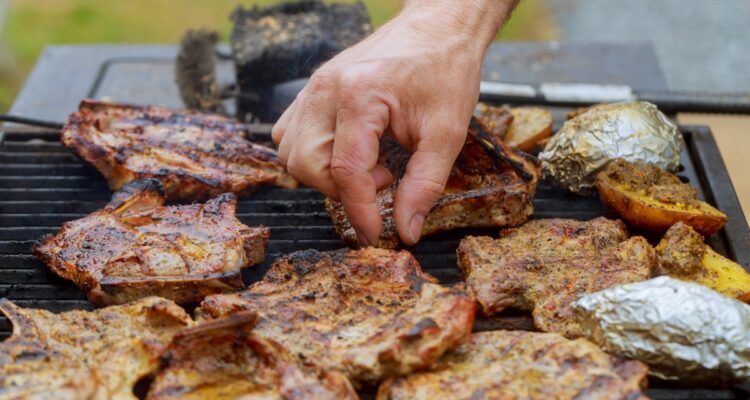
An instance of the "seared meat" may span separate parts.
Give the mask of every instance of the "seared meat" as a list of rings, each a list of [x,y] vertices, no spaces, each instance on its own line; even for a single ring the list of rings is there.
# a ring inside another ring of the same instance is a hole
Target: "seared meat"
[[[557,334],[510,331],[494,331],[472,334],[468,342],[462,345],[455,351],[444,356],[427,371],[416,373],[404,378],[393,379],[383,383],[378,392],[377,400],[422,399],[592,399],[645,399],[642,390],[646,384],[647,367],[637,361],[625,361],[613,358],[585,339],[568,340]]]
[[[74,282],[88,295],[90,300],[97,305],[116,304],[151,295],[158,295],[183,303],[200,301],[205,295],[233,291],[244,286],[239,269],[264,261],[270,231],[265,227],[250,228],[235,218],[236,198],[231,194],[223,194],[203,204],[164,206],[165,197],[159,181],[152,179],[129,183],[113,196],[105,208],[80,219],[65,223],[58,233],[45,239],[33,249],[34,253],[58,275]]]
[[[658,261],[657,266],[654,271],[655,275],[669,275],[679,277],[686,277],[700,273],[703,269],[703,260],[708,246],[704,242],[704,237],[698,233],[688,225],[683,222],[678,222],[667,231],[661,241],[656,247]]]
[[[195,313],[199,319],[217,318],[244,310],[251,310],[260,314],[253,335],[277,341],[303,362],[341,371],[355,382],[375,382],[391,376],[400,376],[429,365],[446,351],[454,348],[471,333],[475,308],[474,299],[460,287],[448,288],[437,284],[435,279],[423,272],[411,253],[368,248],[362,250],[323,252],[311,250],[294,253],[275,262],[263,279],[242,293],[208,296]]]
[[[133,394],[133,387],[140,378],[155,372],[159,365],[159,358],[175,333],[183,328],[191,325],[192,321],[182,308],[170,301],[154,297],[150,297],[122,306],[114,306],[94,311],[73,311],[56,314],[43,310],[23,309],[6,300],[0,300],[0,311],[13,322],[13,335],[5,341],[0,343],[0,399],[137,399]]]
[[[257,315],[251,312],[241,312],[222,319],[214,320],[180,332],[173,340],[164,358],[168,364],[156,377],[150,388],[148,400],[191,399],[297,399],[304,400],[327,399],[357,399],[356,393],[346,377],[337,372],[320,372],[298,365],[295,359],[274,341],[256,337],[250,331]]]
[[[95,166],[107,179],[112,190],[118,190],[125,184],[137,179],[156,178],[162,182],[170,200],[202,200],[227,192],[242,195],[250,193],[260,185],[276,185],[289,188],[296,187],[296,182],[287,175],[274,150],[245,140],[247,128],[239,122],[217,115],[155,107],[144,107],[84,100],[79,111],[71,114],[61,136],[62,143],[81,158]]]
[[[595,292],[614,285],[647,280],[656,263],[655,251],[643,237],[628,238],[624,223],[600,217],[589,221],[581,221],[562,219],[545,219],[531,221],[520,227],[501,231],[500,239],[469,236],[462,240],[457,250],[459,266],[470,290],[474,293],[484,313],[490,315],[511,307],[531,311],[536,325],[541,331],[557,332],[569,337],[581,336],[581,330],[569,305],[581,294]]]
[[[515,226],[524,223],[533,211],[532,199],[534,195],[539,174],[538,165],[525,155],[494,139],[475,118],[463,149],[455,163],[443,194],[433,206],[426,218],[422,232],[423,236],[465,227],[494,227]],[[383,228],[377,247],[396,248],[400,242],[393,217],[394,196],[400,177],[404,174],[410,153],[394,141],[388,139],[381,141],[380,163],[390,170],[396,179],[391,187],[378,191],[376,199],[383,222]],[[351,225],[340,202],[327,198],[324,203],[336,230],[348,246],[356,247],[358,243],[355,230]]]

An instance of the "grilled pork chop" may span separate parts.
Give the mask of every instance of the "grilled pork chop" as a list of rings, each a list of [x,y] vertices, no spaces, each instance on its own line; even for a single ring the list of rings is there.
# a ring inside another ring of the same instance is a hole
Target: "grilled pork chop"
[[[557,334],[513,331],[492,331],[472,334],[468,342],[460,346],[453,352],[446,354],[427,371],[384,382],[378,390],[377,400],[462,399],[590,399],[620,399],[625,400],[646,399],[641,390],[646,384],[647,367],[637,361],[625,361],[613,358],[585,339],[568,340]]]
[[[192,324],[192,320],[184,310],[170,301],[155,297],[149,297],[126,305],[109,307],[93,311],[73,311],[56,314],[43,310],[23,309],[6,300],[0,300],[0,311],[13,322],[13,335],[0,344],[0,399],[137,399],[133,394],[133,387],[140,378],[156,371],[159,366],[159,357],[177,331]]]
[[[565,219],[544,219],[531,221],[520,227],[501,231],[500,239],[469,236],[462,240],[457,250],[459,266],[469,288],[475,295],[484,313],[490,315],[508,308],[531,310],[536,327],[543,331],[560,333],[569,338],[581,336],[581,330],[569,305],[581,294],[595,292],[614,285],[640,281],[649,278],[651,270],[657,264],[654,250],[643,237],[628,238],[623,222],[600,217],[589,221],[580,221]]]
[[[337,372],[321,372],[298,365],[294,358],[274,341],[257,337],[250,332],[257,315],[251,312],[240,312],[224,318],[213,320],[183,331],[176,335],[164,357],[167,365],[156,377],[150,388],[147,400],[196,399],[294,399],[305,400],[328,399],[358,399],[356,393],[346,377]]]
[[[341,371],[356,383],[378,381],[388,377],[404,375],[429,365],[446,351],[454,348],[471,333],[475,308],[474,299],[461,288],[440,286],[435,279],[422,271],[420,266],[409,252],[367,248],[361,250],[322,252],[312,250],[297,252],[275,262],[263,279],[242,293],[208,296],[196,312],[197,318],[202,320],[221,317],[244,310],[252,310],[260,316],[252,334],[277,341],[303,362]]]
[[[470,133],[448,179],[443,195],[438,199],[425,219],[422,236],[467,227],[494,227],[515,226],[524,223],[533,211],[532,199],[535,192],[539,174],[538,165],[527,156],[494,139],[494,133],[490,133],[474,118],[470,127]],[[389,169],[395,178],[392,186],[376,192],[376,200],[383,222],[383,228],[377,247],[396,248],[400,242],[393,217],[394,198],[400,177],[404,175],[410,153],[393,140],[386,139],[381,141],[379,163]],[[326,209],[331,218],[336,231],[348,246],[357,247],[358,243],[356,233],[349,221],[340,202],[328,198],[324,201]]]
[[[209,294],[233,291],[244,286],[239,269],[264,261],[270,230],[264,227],[250,228],[235,218],[236,198],[231,194],[223,194],[203,204],[164,206],[165,198],[159,181],[152,179],[132,182],[123,187],[104,208],[80,219],[65,223],[59,232],[45,239],[33,249],[34,253],[58,275],[74,282],[85,292],[93,303],[98,305],[117,304],[151,295],[157,295],[183,303],[197,302]]]
[[[88,100],[83,100],[78,112],[71,114],[62,132],[61,142],[81,158],[95,166],[107,179],[112,190],[117,190],[127,183],[138,179],[155,178],[162,182],[170,200],[203,200],[228,192],[244,196],[262,185],[274,185],[290,188],[296,187],[296,182],[287,175],[274,150],[245,140],[248,133],[247,128],[239,122],[222,116],[185,110],[175,110],[157,107],[144,107]]]

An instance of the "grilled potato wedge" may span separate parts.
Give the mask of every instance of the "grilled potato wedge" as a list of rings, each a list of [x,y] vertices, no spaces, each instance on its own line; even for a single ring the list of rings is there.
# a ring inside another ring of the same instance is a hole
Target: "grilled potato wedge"
[[[649,231],[664,232],[677,222],[682,220],[704,236],[708,236],[720,230],[727,221],[727,216],[723,213],[705,202],[698,200],[696,190],[688,184],[683,183],[675,176],[653,166],[641,166],[622,160],[614,160],[598,175],[596,184],[600,197],[605,204],[612,209],[631,225]]]
[[[708,247],[702,259],[702,264],[706,272],[700,276],[696,277],[695,282],[710,287],[719,292],[747,303],[750,302],[750,274],[738,264],[727,258],[717,253],[712,249]]]
[[[540,107],[515,107],[510,109],[513,119],[505,136],[504,141],[509,145],[520,150],[527,152],[534,150],[539,142],[551,136],[553,120],[552,115],[548,110]]]
[[[656,247],[658,262],[656,274],[661,275],[668,275],[675,278],[694,282],[711,288],[723,294],[737,299],[744,302],[750,302],[750,274],[740,265],[716,252],[703,242],[703,237],[688,225],[682,222],[678,222],[668,230],[661,241]]]
[[[553,117],[549,111],[540,107],[517,107],[495,106],[479,103],[475,109],[475,115],[487,128],[494,137],[517,149],[528,152],[538,149],[540,141],[550,138],[552,133]]]

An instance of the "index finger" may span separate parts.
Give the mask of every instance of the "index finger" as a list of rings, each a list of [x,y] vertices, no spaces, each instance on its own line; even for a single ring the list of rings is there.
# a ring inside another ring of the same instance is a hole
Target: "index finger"
[[[382,174],[377,165],[379,146],[379,139],[388,124],[389,112],[387,105],[380,103],[365,105],[361,97],[354,103],[342,107],[337,114],[336,131],[331,162],[331,174],[338,191],[344,210],[352,226],[355,230],[360,244],[365,246],[377,244],[382,227],[382,220],[376,202],[377,187],[382,185],[381,178]]]

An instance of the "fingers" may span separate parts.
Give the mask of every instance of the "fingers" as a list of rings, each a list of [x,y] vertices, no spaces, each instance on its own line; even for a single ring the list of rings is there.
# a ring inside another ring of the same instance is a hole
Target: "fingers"
[[[279,141],[279,158],[286,166],[288,171],[294,178],[308,186],[314,187],[329,197],[339,198],[336,187],[331,176],[329,167],[332,154],[333,137],[336,114],[336,85],[326,75],[320,73],[311,78],[310,82],[276,124],[273,131],[274,139]]]
[[[374,179],[377,190],[380,190],[389,186],[393,183],[393,176],[391,172],[386,168],[382,165],[378,164],[372,170],[373,179]]]
[[[272,129],[272,139],[275,144],[279,145],[284,134],[285,133],[290,120],[296,109],[297,104],[296,97],[295,99],[280,117],[274,125]]]
[[[331,160],[331,174],[347,216],[356,232],[360,244],[364,246],[377,244],[382,227],[382,222],[379,210],[376,204],[376,189],[388,185],[392,180],[390,173],[383,167],[377,165],[379,144],[379,139],[388,124],[389,114],[388,107],[383,103],[368,99],[360,93],[358,98],[344,98],[336,120],[336,139],[333,144],[333,152]]]
[[[436,134],[432,134],[429,139],[417,143],[416,149],[408,163],[405,174],[399,183],[394,202],[394,218],[397,230],[402,241],[408,245],[416,244],[420,238],[425,219],[434,204],[442,194],[454,163],[462,147],[464,139],[460,140],[460,134],[440,136],[440,140],[435,140]]]

